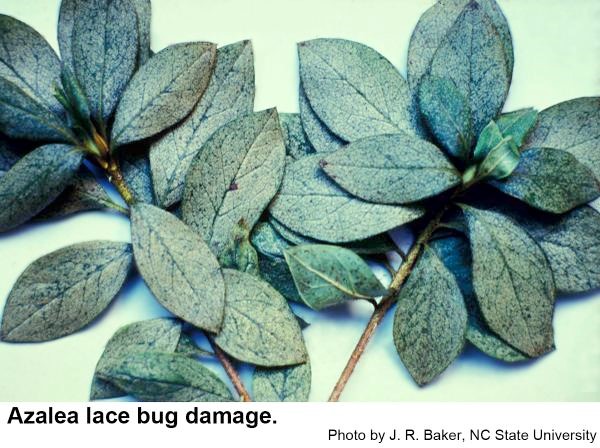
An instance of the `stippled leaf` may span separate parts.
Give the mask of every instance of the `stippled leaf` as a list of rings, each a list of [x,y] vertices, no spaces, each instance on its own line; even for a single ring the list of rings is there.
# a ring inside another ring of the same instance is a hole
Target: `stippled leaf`
[[[1,339],[5,341],[18,342],[39,342],[55,339],[72,333],[84,327],[96,318],[108,305],[119,291],[128,273],[132,260],[130,244],[105,241],[94,241],[72,245],[51,253],[33,262],[21,275],[12,289],[5,306],[2,319]]]
[[[10,137],[34,140],[65,142],[73,141],[73,137],[63,120],[44,105],[21,89],[15,84],[0,76],[0,132]]]
[[[135,10],[137,16],[138,34],[138,65],[144,65],[151,56],[150,40],[151,14],[151,0],[130,0]]]
[[[560,149],[570,152],[582,163],[595,173],[596,178],[600,180],[600,152],[598,148],[600,140],[600,97],[588,97],[575,99],[560,103],[544,110],[539,113],[537,125],[526,140],[525,148],[536,147],[546,147]]]
[[[73,61],[73,70],[87,96],[92,114],[99,122],[108,120],[115,108],[136,66],[138,50],[138,29],[136,12],[130,0],[91,0],[82,5],[76,5],[74,13],[71,49]]]
[[[209,140],[194,159],[187,175],[182,203],[183,220],[203,236],[215,253],[219,254],[232,236],[232,231],[235,225],[242,220],[252,228],[279,188],[283,175],[285,160],[285,150],[277,113],[274,108],[241,117],[220,128]]]
[[[214,132],[222,126],[237,117],[252,112],[255,92],[253,54],[251,41],[243,41],[217,49],[216,64],[206,91],[188,118],[179,126],[164,136],[152,146],[150,156],[155,188],[160,206],[166,207],[180,201],[182,196],[185,176],[194,157]]]
[[[222,267],[235,269],[257,276],[259,275],[259,263],[257,251],[250,242],[250,230],[246,223],[242,220],[232,229],[231,240],[226,243],[223,250],[219,256],[219,261]]]
[[[155,197],[153,187],[153,183],[149,158],[145,148],[141,148],[141,150],[136,152],[130,151],[125,151],[121,159],[121,169],[126,182],[132,191],[137,201],[153,204],[155,203]]]
[[[318,155],[308,156],[287,166],[283,181],[279,192],[270,206],[270,212],[276,220],[292,230],[301,234],[327,242],[346,242],[364,239],[384,232],[416,219],[422,215],[421,209],[417,208],[368,203],[350,195],[330,180],[320,168],[319,162],[323,156]]]
[[[564,216],[555,216],[544,214],[521,214],[518,218],[520,223],[538,243],[546,254],[552,270],[558,293],[575,293],[588,291],[600,287],[600,214],[590,207],[584,206],[573,210]]]
[[[473,140],[471,113],[468,101],[451,79],[426,76],[421,82],[418,94],[419,111],[423,116],[428,127],[439,143],[453,156],[463,160],[468,158]]]
[[[292,243],[285,239],[280,233],[276,231],[271,222],[261,222],[256,225],[252,231],[251,238],[251,242],[258,251],[264,255],[271,257],[284,257],[284,250],[292,246]]]
[[[0,203],[4,205],[0,210],[0,231],[5,231],[14,228],[27,221],[41,211],[60,195],[64,189],[70,185],[76,174],[82,161],[82,153],[75,150],[73,146],[55,144],[57,145],[46,145],[38,148],[21,159],[0,179]]]
[[[132,242],[136,264],[140,273],[159,302],[175,315],[200,328],[214,332],[219,331],[223,319],[224,309],[224,284],[220,267],[215,257],[199,235],[174,216],[152,205],[138,203],[131,208]]]
[[[49,219],[66,216],[83,211],[99,210],[111,206],[113,202],[104,189],[99,183],[87,167],[82,166],[79,172],[70,185],[61,193],[59,197],[41,212],[40,214],[36,215],[36,219]]]
[[[422,15],[412,34],[408,51],[408,81],[412,90],[416,93],[422,78],[428,71],[436,51],[458,19],[460,15],[471,0],[441,0],[437,2]],[[477,0],[477,4],[481,7],[499,34],[503,45],[503,49],[508,68],[508,73],[512,74],[514,59],[512,41],[508,24],[495,0]]]
[[[527,108],[500,115],[496,121],[500,131],[504,137],[511,136],[516,146],[520,148],[528,135],[536,124],[538,114],[536,110],[532,108]]]
[[[303,128],[301,119],[299,114],[295,113],[280,113],[279,117],[286,150],[286,155],[290,157],[294,160],[297,160],[305,156],[315,152],[307,138]]]
[[[396,250],[397,246],[387,233],[382,233],[365,239],[348,242],[340,245],[349,249],[358,254],[365,255],[383,254],[387,252]],[[269,222],[275,231],[290,244],[294,245],[309,244],[319,244],[325,242],[299,234],[288,228],[271,216],[269,216]]]
[[[413,132],[413,121],[410,111],[410,96],[407,83],[391,63],[372,48],[356,42],[340,39],[315,39],[299,43],[298,47],[300,66],[300,76],[304,91],[314,112],[336,135],[348,141],[375,135],[400,131]]]
[[[176,348],[175,353],[181,354],[192,357],[200,357],[213,356],[215,354],[198,346],[195,342],[192,336],[186,333],[182,333],[179,341]]]
[[[520,162],[510,177],[502,181],[493,181],[492,185],[504,192],[538,209],[554,213],[564,213],[580,205],[590,202],[600,195],[600,184],[591,171],[571,154],[564,150],[544,148],[529,148],[520,155]]]
[[[57,32],[58,44],[63,65],[73,71],[72,40],[73,27],[77,8],[81,7],[85,0],[61,0],[59,14]]]
[[[304,303],[311,308],[319,310],[353,299],[371,299],[384,295],[386,290],[365,261],[349,249],[328,245],[318,245],[314,244],[287,248],[284,252],[285,257],[297,288]]]
[[[54,96],[54,84],[58,83],[61,70],[60,62],[55,52],[44,38],[34,29],[22,22],[12,17],[0,14],[0,76],[13,83],[25,93],[49,109],[57,113],[62,112],[62,108]]]
[[[464,8],[438,47],[431,61],[430,73],[434,76],[451,79],[459,91],[467,100],[471,111],[472,129],[475,136],[479,135],[484,126],[500,112],[506,98],[510,82],[510,77],[503,40],[484,10],[477,2],[471,1]]]
[[[150,137],[177,123],[189,113],[205,91],[214,68],[216,52],[216,48],[214,44],[200,42],[176,44],[168,47],[159,52],[137,71],[127,86],[117,107],[112,133],[113,149],[124,144]]]
[[[463,206],[463,210],[467,219],[473,262],[473,283],[476,297],[485,320],[492,330],[512,346],[531,357],[540,356],[553,348],[553,336],[552,319],[555,296],[554,282],[549,264],[541,248],[527,233],[510,219],[498,213],[477,209],[473,207]]]
[[[252,383],[253,397],[255,401],[262,402],[304,402],[308,401],[311,387],[311,370],[310,363],[307,362],[296,366],[280,368],[256,368],[253,375]]]
[[[97,400],[117,397],[127,395],[124,391],[113,384],[100,378],[96,372],[105,370],[109,365],[117,363],[129,354],[138,352],[142,353],[150,351],[167,352],[174,352],[177,348],[182,336],[182,324],[178,320],[167,318],[158,318],[132,323],[120,328],[115,333],[108,342],[96,366],[95,372],[90,391],[90,400]]]
[[[99,377],[117,385],[122,390],[140,400],[145,401],[190,402],[194,401],[213,402],[232,401],[233,397],[225,384],[213,373],[196,360],[184,355],[171,353],[154,352],[132,353],[114,363],[107,366],[98,372]]]
[[[394,343],[402,361],[415,381],[421,386],[430,382],[443,372],[461,352],[464,346],[467,322],[467,314],[462,295],[455,278],[446,268],[429,247],[425,247],[423,252],[407,282],[402,288],[398,296],[398,305],[394,316],[393,335]]]
[[[324,123],[320,119],[313,110],[303,89],[302,85],[300,85],[299,92],[299,109],[303,128],[309,141],[316,152],[332,152],[342,148],[346,142],[341,139],[330,131]]]
[[[525,355],[516,350],[491,331],[483,318],[473,289],[471,268],[472,258],[468,240],[458,236],[452,236],[437,239],[431,242],[430,246],[449,271],[454,275],[461,291],[466,305],[468,316],[466,339],[483,352],[495,358],[508,362],[515,362],[529,359]]]
[[[225,269],[223,273],[226,285],[226,297],[225,316],[221,331],[214,340],[220,348],[238,360],[266,367],[284,366],[302,363],[308,359],[299,324],[284,298],[275,290],[265,282],[251,275],[233,270]]]
[[[353,142],[343,149],[325,157],[321,165],[326,174],[340,186],[353,195],[368,201],[381,204],[399,204],[415,202],[440,193],[449,189],[461,182],[461,178],[458,172],[435,145],[406,133],[397,133],[365,138]]]

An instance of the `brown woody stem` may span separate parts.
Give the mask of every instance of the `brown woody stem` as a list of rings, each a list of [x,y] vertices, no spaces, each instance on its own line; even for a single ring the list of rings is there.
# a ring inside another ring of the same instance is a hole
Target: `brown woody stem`
[[[134,195],[129,188],[126,183],[118,163],[115,159],[111,158],[108,162],[105,162],[100,165],[106,170],[109,177],[110,182],[114,185],[124,200],[128,205],[132,205],[135,201]]]
[[[239,396],[241,401],[246,402],[251,402],[252,400],[232,362],[227,355],[217,346],[212,337],[207,335],[207,338],[215,354],[231,381]]]
[[[376,330],[385,315],[395,302],[396,296],[402,286],[410,274],[424,246],[430,238],[438,226],[449,205],[445,205],[438,211],[418,237],[416,241],[406,256],[403,263],[393,277],[387,294],[375,309],[368,323],[350,357],[329,398],[329,401],[338,401],[357,364]]]

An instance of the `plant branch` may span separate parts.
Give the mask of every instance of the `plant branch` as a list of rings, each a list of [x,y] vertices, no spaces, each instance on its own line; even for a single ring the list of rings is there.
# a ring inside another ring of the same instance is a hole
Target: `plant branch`
[[[108,175],[109,181],[115,186],[119,193],[127,204],[131,205],[135,202],[135,198],[133,194],[127,185],[121,170],[118,163],[115,159],[111,158],[108,162],[101,163],[102,168],[104,168]]]
[[[216,356],[230,379],[242,402],[251,402],[252,400],[232,362],[226,354],[217,346],[212,337],[206,334],[208,340]]]
[[[376,330],[386,313],[392,306],[400,289],[410,274],[424,246],[430,238],[438,226],[444,214],[450,206],[446,204],[435,215],[421,233],[414,244],[411,248],[399,269],[394,275],[387,294],[375,309],[368,323],[350,357],[329,398],[329,401],[338,401],[357,364]]]

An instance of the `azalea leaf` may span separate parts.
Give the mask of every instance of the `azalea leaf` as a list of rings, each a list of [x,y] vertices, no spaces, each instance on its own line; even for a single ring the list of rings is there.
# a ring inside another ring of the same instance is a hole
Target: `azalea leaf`
[[[340,39],[315,39],[298,44],[301,83],[313,110],[329,129],[341,138],[350,141],[365,137],[386,133],[392,133],[401,131],[414,132],[413,121],[410,111],[410,96],[407,83],[389,61],[370,47],[352,41]]]
[[[125,144],[150,137],[177,123],[191,111],[206,89],[215,64],[216,50],[214,43],[192,42],[172,45],[160,51],[137,71],[127,86],[117,107],[112,133],[113,149]]]
[[[256,368],[254,372],[252,380],[253,398],[259,402],[304,402],[308,401],[311,387],[311,370],[310,363],[308,362],[296,366],[279,368]]]
[[[234,226],[242,220],[251,228],[257,221],[279,188],[283,174],[285,159],[285,150],[277,113],[274,108],[240,117],[224,126],[212,136],[195,158],[186,177],[185,189],[182,204],[183,220],[201,234],[216,254],[220,254],[224,247],[231,239]]]
[[[72,30],[71,50],[73,61],[73,70],[87,96],[92,115],[99,122],[108,121],[121,97],[135,69],[138,51],[138,29],[136,12],[130,0],[89,0],[82,5],[75,6]]]
[[[220,267],[216,259],[199,235],[174,216],[152,205],[137,203],[131,209],[132,242],[136,264],[141,275],[159,302],[175,315],[200,328],[213,332],[218,332],[222,323],[224,311],[224,284]]]
[[[5,306],[0,333],[2,340],[13,342],[42,342],[66,336],[86,326],[98,316],[109,304],[119,291],[129,271],[132,260],[130,244],[105,241],[94,241],[72,245],[51,253],[33,262],[21,275],[12,289]]]
[[[303,128],[301,119],[299,114],[295,113],[280,113],[279,117],[286,150],[286,155],[294,160],[297,160],[305,156],[315,152],[306,135]]]
[[[398,133],[365,138],[353,142],[343,149],[325,157],[321,165],[327,175],[346,191],[364,200],[380,204],[400,204],[414,202],[436,195],[457,185],[462,181],[460,175],[439,149],[430,143],[408,134]]]
[[[150,34],[151,30],[151,0],[130,0],[132,5],[134,8],[137,16],[138,34],[138,65],[144,65],[151,56],[150,40],[151,36]]]
[[[431,61],[430,71],[432,76],[451,79],[459,91],[467,100],[471,110],[472,128],[474,135],[478,136],[484,126],[500,112],[506,98],[510,82],[510,75],[503,40],[486,13],[477,2],[471,1],[464,8],[438,47]]]
[[[298,322],[290,310],[286,301],[276,290],[255,276],[234,270],[225,269],[223,273],[226,285],[226,297],[225,316],[221,331],[215,338],[216,344],[228,354],[241,361],[261,366],[270,367],[300,364],[308,359]]]
[[[57,145],[46,145],[38,148],[21,159],[5,174],[0,179],[0,203],[5,204],[0,211],[0,232],[12,229],[26,222],[40,212],[59,196],[71,183],[76,175],[84,155],[71,146],[55,144]]]
[[[182,325],[180,321],[169,318],[158,318],[131,323],[116,331],[107,344],[97,364],[92,382],[90,394],[90,400],[96,400],[119,397],[127,394],[125,392],[113,384],[100,378],[98,372],[103,371],[112,364],[117,363],[128,355],[137,352],[144,353],[149,351],[166,352],[174,352],[177,348],[182,336]]]
[[[252,112],[255,92],[253,52],[251,41],[242,41],[218,49],[214,72],[204,94],[189,116],[176,128],[166,134],[152,145],[150,156],[155,188],[159,203],[163,207],[167,207],[181,200],[183,192],[185,176],[194,157],[217,129],[239,116]]]
[[[539,113],[537,124],[525,142],[524,148],[545,147],[559,149],[569,152],[590,169],[600,182],[600,152],[598,148],[600,140],[600,97],[588,97],[586,98],[579,98],[563,102],[546,109]]]
[[[517,198],[538,209],[555,213],[564,213],[578,206],[589,202],[600,196],[600,184],[591,171],[571,154],[564,150],[544,148],[529,148],[520,155],[520,162],[510,177],[502,181],[495,181],[491,184],[505,193]]]
[[[120,164],[124,179],[137,201],[152,204],[156,204],[153,186],[153,182],[150,164],[146,148],[141,148],[137,151],[123,151]]]
[[[506,137],[510,136],[518,148],[520,148],[528,135],[536,124],[538,114],[536,110],[532,108],[527,108],[512,112],[501,114],[498,118],[496,122],[502,135]]]
[[[338,187],[322,171],[319,164],[322,156],[317,154],[305,157],[287,166],[283,181],[279,192],[270,206],[269,211],[274,218],[295,232],[323,241],[337,243],[364,239],[384,232],[416,219],[422,215],[422,211],[418,208],[369,203],[352,196]]]
[[[304,303],[311,308],[319,310],[353,299],[361,299],[370,300],[385,294],[386,290],[376,277],[367,263],[352,251],[341,247],[326,245],[304,245],[287,248],[284,252],[285,257],[297,288]]]
[[[429,247],[425,248],[406,284],[402,288],[397,298],[398,304],[394,318],[393,335],[394,343],[402,361],[415,381],[421,386],[430,382],[443,372],[461,352],[464,346],[467,321],[467,314],[462,295],[455,278],[446,268]]]
[[[40,34],[28,25],[12,17],[0,14],[0,76],[13,84],[34,100],[55,113],[63,112],[62,107],[54,96],[54,85],[58,83],[61,71],[60,61],[52,48]]]
[[[526,232],[510,219],[498,213],[462,205],[467,220],[473,263],[473,283],[477,300],[485,320],[491,329],[503,339],[518,350],[532,357],[539,356],[553,349],[553,336],[552,319],[555,297],[555,289],[551,270],[545,255],[540,247]]]
[[[190,402],[195,401],[213,402],[234,401],[231,393],[225,384],[213,373],[197,361],[187,356],[173,353],[162,353],[153,351],[144,353],[132,353],[98,372],[100,378],[115,384],[130,395],[142,401]]]

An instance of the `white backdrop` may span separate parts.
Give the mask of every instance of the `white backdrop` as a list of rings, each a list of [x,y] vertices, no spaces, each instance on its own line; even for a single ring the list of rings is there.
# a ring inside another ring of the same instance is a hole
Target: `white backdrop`
[[[370,45],[387,57],[405,74],[406,55],[410,34],[420,15],[432,4],[433,0],[217,0],[153,0],[152,40],[155,51],[175,42],[190,40],[208,40],[222,45],[248,38],[253,40],[257,79],[256,111],[276,105],[281,112],[297,112],[297,71],[296,42],[316,37],[344,37]],[[342,399],[383,401],[460,400],[600,400],[600,293],[558,300],[555,321],[557,350],[540,360],[515,367],[489,359],[469,347],[440,379],[424,389],[417,388],[401,364],[391,341],[391,317],[384,321],[347,387]],[[594,0],[499,0],[511,27],[515,49],[515,69],[506,111],[531,106],[541,109],[567,99],[598,94],[600,90],[600,52],[599,43],[600,3]],[[122,292],[102,318],[85,330],[60,340],[42,344],[9,344],[0,342],[0,401],[51,401],[86,400],[94,367],[105,343],[117,328],[129,322],[166,314],[150,295],[143,282],[137,280]],[[128,222],[124,217],[103,213],[88,213],[55,223],[31,225],[17,231],[0,235],[0,309],[19,274],[35,259],[62,246],[91,239],[129,240]],[[305,334],[313,368],[312,400],[325,400],[343,367],[368,318],[369,306],[356,304],[318,314],[302,309],[296,310],[312,324]],[[0,13],[12,15],[34,27],[56,48],[56,27],[59,0],[1,0]]]

